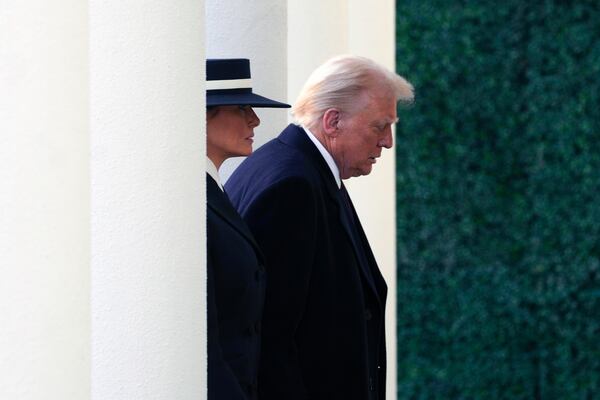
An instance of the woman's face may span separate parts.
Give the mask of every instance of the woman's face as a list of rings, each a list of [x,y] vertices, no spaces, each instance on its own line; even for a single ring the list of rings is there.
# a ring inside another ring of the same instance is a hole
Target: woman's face
[[[260,124],[260,120],[256,114],[250,106],[243,106],[234,105],[230,106],[218,106],[207,111],[207,155],[215,164],[219,168],[223,161],[230,157],[241,156],[246,156],[251,154],[254,134],[253,129]]]

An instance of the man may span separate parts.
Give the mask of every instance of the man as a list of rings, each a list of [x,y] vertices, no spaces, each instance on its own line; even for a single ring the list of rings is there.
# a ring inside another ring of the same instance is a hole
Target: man
[[[387,289],[362,228],[342,181],[351,177],[369,174],[383,148],[392,148],[392,126],[396,121],[396,101],[412,101],[414,89],[406,80],[368,59],[355,56],[339,56],[328,61],[312,73],[291,111],[296,124],[291,124],[275,139],[267,143],[244,161],[228,181],[226,188],[231,200],[247,223],[264,253],[267,267],[267,287],[262,327],[262,349],[259,370],[259,399],[266,400],[320,399],[327,400],[384,400],[386,375],[384,313]]]

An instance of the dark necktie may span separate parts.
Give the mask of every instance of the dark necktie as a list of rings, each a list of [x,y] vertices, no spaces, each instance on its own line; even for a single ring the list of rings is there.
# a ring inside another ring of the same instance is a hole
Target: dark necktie
[[[371,269],[366,257],[362,239],[359,233],[359,229],[357,218],[348,193],[343,183],[342,182],[339,194],[342,204],[343,210],[349,222],[354,245],[358,258],[359,264],[370,281],[372,281]]]

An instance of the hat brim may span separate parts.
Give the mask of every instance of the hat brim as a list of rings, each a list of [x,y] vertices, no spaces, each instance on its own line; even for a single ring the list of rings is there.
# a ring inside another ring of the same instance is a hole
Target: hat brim
[[[209,106],[232,105],[245,105],[253,107],[272,108],[290,108],[291,106],[285,103],[280,102],[252,93],[221,94],[212,94],[209,92],[206,96],[206,105]]]

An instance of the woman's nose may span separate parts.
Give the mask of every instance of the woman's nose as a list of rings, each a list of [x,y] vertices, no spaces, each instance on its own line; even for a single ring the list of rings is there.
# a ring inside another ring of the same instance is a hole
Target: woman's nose
[[[259,118],[252,108],[249,109],[250,112],[248,116],[249,120],[249,125],[254,128],[255,127],[259,125],[260,125],[260,120]]]

